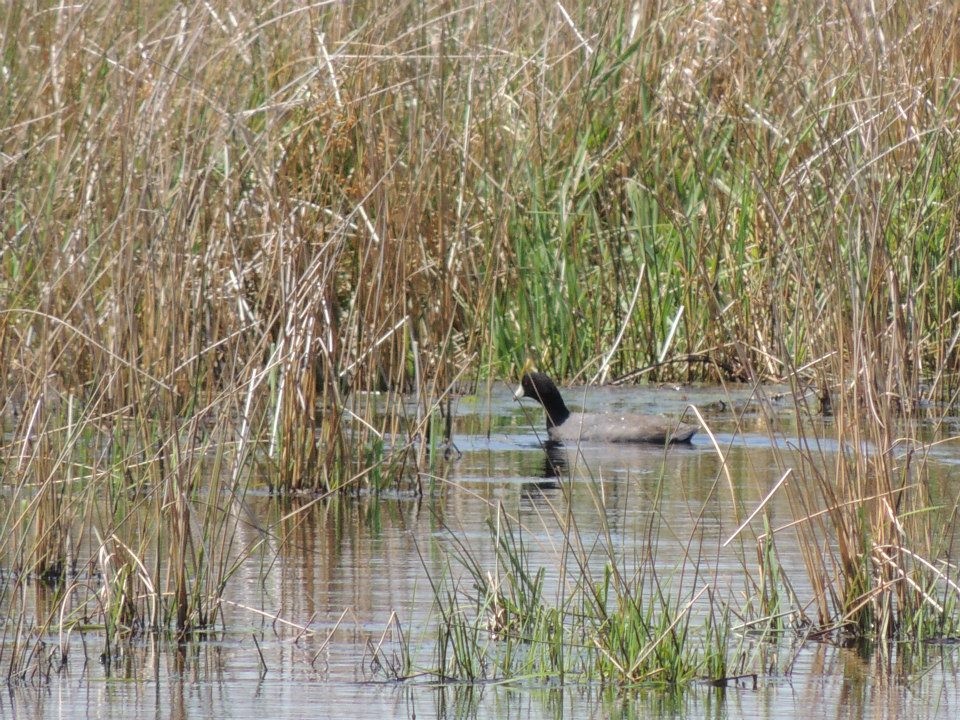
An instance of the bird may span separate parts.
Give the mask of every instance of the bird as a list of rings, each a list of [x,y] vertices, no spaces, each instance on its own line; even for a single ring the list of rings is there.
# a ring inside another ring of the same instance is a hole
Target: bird
[[[520,385],[514,394],[514,399],[531,398],[541,403],[546,413],[546,427],[550,441],[556,443],[573,442],[628,443],[651,443],[655,444],[678,443],[689,443],[699,428],[693,425],[675,422],[658,416],[570,412],[552,378],[541,372],[528,371],[523,374]]]

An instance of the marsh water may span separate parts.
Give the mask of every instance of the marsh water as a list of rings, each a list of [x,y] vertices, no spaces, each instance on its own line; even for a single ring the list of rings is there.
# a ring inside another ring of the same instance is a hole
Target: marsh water
[[[148,637],[136,642],[106,666],[99,660],[102,642],[95,631],[48,638],[50,646],[67,646],[70,661],[47,682],[17,686],[0,695],[0,717],[197,718],[333,717],[380,718],[530,718],[647,717],[788,718],[798,717],[955,718],[960,710],[959,648],[950,642],[910,649],[879,650],[787,637],[768,645],[735,627],[733,635],[751,658],[763,657],[761,672],[720,689],[700,682],[679,690],[653,685],[638,690],[520,680],[508,683],[438,684],[426,676],[395,680],[406,647],[416,668],[434,662],[437,613],[430,579],[458,573],[455,557],[467,552],[482,570],[496,575],[494,539],[500,517],[521,530],[530,565],[544,570],[546,600],[562,592],[563,537],[574,527],[584,561],[598,570],[613,558],[624,567],[652,562],[662,583],[690,596],[704,583],[725,593],[732,607],[750,593],[744,577],[756,571],[756,538],[764,529],[747,515],[784,475],[783,454],[775,455],[759,414],[730,412],[728,404],[749,398],[748,390],[648,388],[570,390],[568,402],[588,410],[659,413],[679,418],[690,404],[702,409],[717,444],[701,432],[690,447],[586,447],[546,453],[542,445],[542,411],[531,403],[516,404],[506,384],[496,384],[481,395],[461,397],[456,404],[455,449],[422,477],[424,496],[403,492],[319,501],[281,501],[250,491],[243,499],[241,533],[265,539],[262,551],[242,564],[225,591],[223,630],[183,645]],[[776,558],[793,585],[796,603],[802,607],[812,593],[799,546],[788,533],[793,511],[782,492],[766,503],[765,521],[780,528]],[[960,492],[958,447],[945,442],[931,458],[934,497],[949,507]],[[771,409],[781,426],[777,441],[791,445],[792,403]],[[827,418],[817,445],[824,459],[837,452]],[[31,585],[32,603],[47,603],[42,586]]]

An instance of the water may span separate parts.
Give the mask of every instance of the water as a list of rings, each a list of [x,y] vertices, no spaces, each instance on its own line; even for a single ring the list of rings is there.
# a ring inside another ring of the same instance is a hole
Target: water
[[[427,676],[396,683],[403,638],[423,665],[432,660],[435,616],[430,579],[459,571],[449,554],[462,546],[486,572],[497,572],[490,527],[498,516],[511,518],[522,530],[532,567],[545,567],[546,599],[555,599],[563,592],[561,523],[573,523],[583,546],[583,562],[599,571],[611,556],[629,573],[652,561],[660,575],[691,594],[703,584],[742,598],[751,591],[744,577],[756,571],[756,538],[764,526],[746,516],[777,483],[784,471],[757,416],[748,414],[739,426],[730,412],[708,415],[711,429],[728,465],[725,473],[716,448],[704,433],[691,446],[662,449],[597,446],[547,455],[537,439],[543,418],[538,406],[514,404],[507,386],[496,386],[489,397],[461,399],[455,429],[460,458],[437,469],[437,479],[424,481],[432,496],[343,499],[334,503],[280,502],[252,493],[245,498],[239,538],[245,546],[266,537],[259,553],[242,564],[226,588],[223,630],[185,646],[148,637],[128,647],[108,667],[99,661],[104,639],[95,631],[47,638],[51,664],[62,646],[70,652],[64,669],[0,695],[0,717],[197,718],[335,717],[419,718],[700,717],[720,718],[865,717],[954,718],[960,710],[957,647],[947,644],[920,648],[918,657],[902,646],[887,654],[793,639],[771,646],[742,633],[737,636],[768,671],[720,689],[698,684],[682,691],[649,687],[634,691],[587,685],[561,687],[534,682],[436,686]],[[593,389],[568,393],[572,406],[680,415],[689,403],[705,408],[725,395],[716,390]],[[767,505],[772,526],[778,528],[778,558],[801,601],[811,594],[786,492],[777,491]],[[943,498],[957,497],[958,484],[949,471],[960,456],[947,444],[938,446],[933,491]],[[700,557],[700,575],[681,574],[685,556]],[[789,443],[792,421],[787,409],[775,409]],[[48,601],[41,586],[30,585],[37,606]],[[558,486],[557,465],[569,493]],[[824,441],[825,457],[838,449]]]

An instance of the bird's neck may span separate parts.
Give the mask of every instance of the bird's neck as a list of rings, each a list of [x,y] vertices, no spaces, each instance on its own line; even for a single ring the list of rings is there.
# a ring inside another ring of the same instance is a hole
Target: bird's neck
[[[563,424],[570,417],[570,412],[559,393],[560,392],[550,393],[540,399],[545,411],[548,429]]]

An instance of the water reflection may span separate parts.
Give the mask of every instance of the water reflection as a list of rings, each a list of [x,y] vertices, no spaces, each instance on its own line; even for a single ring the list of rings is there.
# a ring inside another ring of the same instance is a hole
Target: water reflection
[[[65,638],[69,661],[48,685],[20,685],[0,697],[0,716],[135,718],[255,717],[335,715],[341,717],[493,718],[632,717],[785,718],[817,711],[833,717],[953,718],[959,709],[956,646],[897,648],[894,655],[792,640],[776,646],[733,634],[763,669],[757,685],[735,683],[725,689],[696,685],[690,689],[536,685],[527,683],[436,686],[424,681],[396,682],[405,642],[415,659],[415,670],[433,663],[436,617],[430,580],[455,571],[447,553],[454,540],[464,545],[484,572],[497,568],[489,522],[505,511],[522,524],[532,567],[545,568],[546,598],[559,595],[561,521],[573,523],[588,547],[585,563],[600,570],[615,555],[628,573],[655,566],[674,583],[691,582],[676,571],[690,555],[700,558],[699,576],[741,598],[753,592],[745,576],[757,572],[755,539],[766,523],[787,525],[794,511],[781,495],[770,500],[765,518],[725,544],[745,519],[741,509],[754,506],[783,472],[765,437],[753,424],[756,418],[718,415],[711,426],[724,451],[726,466],[707,440],[699,436],[691,447],[544,446],[505,389],[487,404],[476,403],[458,417],[455,433],[458,451],[425,487],[426,497],[341,497],[318,502],[247,495],[235,546],[258,549],[236,564],[222,608],[224,630],[202,641],[179,645],[151,636],[123,645],[108,667],[98,662],[104,640],[99,628],[77,630]],[[41,628],[57,606],[56,591],[33,583],[6,595],[5,617],[16,615],[14,604],[31,605],[30,629],[7,631],[3,653],[28,632],[43,636],[49,653],[63,640]],[[804,559],[786,531],[780,537],[777,559],[799,598],[809,596]],[[617,399],[628,411],[680,413],[696,396],[621,394]],[[957,480],[946,472],[933,478],[931,493],[946,500],[957,495]],[[607,390],[578,396],[586,410],[613,403]]]
[[[518,684],[447,685],[352,682],[306,674],[281,658],[290,651],[262,641],[270,672],[260,675],[252,643],[241,640],[177,645],[150,640],[130,649],[123,673],[111,679],[99,678],[96,666],[66,676],[49,688],[16,686],[0,696],[0,716],[129,718],[133,720],[162,717],[177,720],[210,717],[237,718],[298,717],[471,719],[609,717],[707,718],[711,719],[821,717],[854,718],[870,717],[927,720],[955,717],[959,709],[955,653],[931,652],[924,669],[908,677],[898,674],[901,658],[869,655],[818,644],[801,651],[790,674],[764,677],[755,687],[749,683],[720,688],[696,685],[688,689],[652,686],[632,688],[586,685],[567,687]]]
[[[544,450],[542,470],[539,478],[521,484],[521,495],[524,499],[535,502],[537,498],[541,498],[551,491],[560,490],[562,480],[568,477],[568,469],[566,451],[562,445],[556,443],[548,442],[545,446]]]

